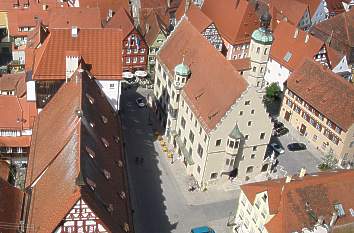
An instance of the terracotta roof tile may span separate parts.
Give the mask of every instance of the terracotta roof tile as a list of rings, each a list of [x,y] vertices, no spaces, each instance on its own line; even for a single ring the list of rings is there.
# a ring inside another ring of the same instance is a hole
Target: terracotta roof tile
[[[31,142],[31,136],[24,136],[12,137],[8,136],[10,137],[0,137],[0,144],[1,146],[10,147],[29,147]]]
[[[135,29],[133,20],[127,11],[123,8],[119,8],[105,26],[107,28],[111,28],[122,29],[123,33],[122,35],[123,40],[125,38]]]
[[[229,60],[229,61],[234,67],[237,71],[242,71],[249,70],[251,69],[250,58],[242,58],[244,59]]]
[[[334,15],[339,14],[345,12],[344,6],[343,6],[342,2],[346,1],[344,0],[325,0],[327,4],[328,13],[331,15],[336,14]]]
[[[21,215],[22,205],[23,193],[19,189],[12,186],[6,181],[0,178],[0,201],[0,213],[0,217],[2,224],[4,223],[8,223],[19,224]],[[18,229],[14,229],[1,227],[1,232],[4,233],[14,233],[18,232]]]
[[[204,38],[187,19],[182,19],[178,26],[160,50],[158,57],[159,61],[167,66],[170,73],[174,75],[174,70],[175,66],[181,63],[184,56],[185,62],[191,69],[191,76],[183,90],[183,94],[188,102],[190,107],[203,123],[203,127],[208,131],[212,130],[230,108],[247,88],[247,83],[238,73],[228,61],[206,40]]]
[[[235,44],[249,42],[252,32],[259,27],[259,19],[256,13],[255,8],[249,1],[245,0],[224,0],[222,5],[219,0],[205,0],[201,10],[215,23],[222,37],[230,43]],[[229,21],[232,20],[232,23]]]
[[[37,118],[34,130],[26,178],[26,187],[32,186],[32,195],[29,209],[28,224],[35,226],[38,233],[52,232],[61,224],[63,219],[81,197],[109,232],[124,233],[122,227],[126,222],[130,228],[130,232],[134,232],[133,228],[126,174],[124,167],[119,167],[120,162],[125,167],[122,141],[117,139],[122,137],[119,119],[113,114],[113,110],[106,98],[96,83],[94,79],[90,79],[85,71],[73,73],[76,78],[63,85]],[[106,148],[101,141],[102,136],[110,143]],[[127,194],[125,200],[119,197],[120,190]],[[109,213],[106,208],[107,204],[112,204],[113,212]],[[91,191],[88,179],[95,183],[95,188]],[[109,123],[108,125],[102,121],[102,114],[106,117]],[[93,159],[88,153],[86,147],[94,152]],[[106,178],[103,174],[103,168],[110,173]],[[93,99],[92,105],[87,95]],[[40,176],[39,182],[33,182]],[[93,127],[88,123],[94,123]],[[51,138],[56,138],[55,142]],[[61,117],[57,118],[58,113]]]
[[[9,173],[10,169],[9,167],[10,165],[7,161],[3,160],[0,160],[0,179],[5,180],[3,181],[7,181],[9,177]]]
[[[338,171],[325,172],[308,175],[302,178],[295,176],[289,183],[285,183],[284,179],[267,181],[250,184],[242,185],[241,189],[245,192],[246,196],[255,196],[258,192],[268,191],[268,200],[272,199],[272,195],[276,195],[272,202],[278,203],[278,208],[274,216],[265,226],[269,233],[278,233],[299,231],[305,227],[311,229],[317,221],[313,219],[305,209],[306,201],[316,217],[323,216],[327,225],[330,221],[334,210],[334,204],[341,203],[346,215],[339,217],[334,226],[334,229],[338,228],[343,225],[350,224],[354,222],[353,218],[349,212],[349,208],[353,208],[354,204],[354,198],[353,200],[354,191],[353,187],[354,183],[354,170],[340,170]],[[250,186],[255,187],[251,189],[247,188]],[[277,187],[273,189],[269,188]]]
[[[107,18],[109,10],[112,10],[113,12],[117,12],[119,8],[123,7],[126,11],[130,12],[129,0],[80,0],[79,5],[80,3],[80,8],[99,8],[102,22],[104,22]]]
[[[329,46],[341,53],[346,55],[349,62],[354,62],[354,11],[353,9],[348,12],[341,14],[337,15],[334,17],[319,23],[315,25],[311,29],[311,34],[312,34],[323,41],[329,44]]]
[[[26,92],[25,75],[25,73],[19,73],[15,74],[6,74],[0,75],[0,90],[3,91],[15,91],[15,93],[18,97],[22,97]]]
[[[33,69],[33,80],[42,80],[65,79],[66,66],[65,59],[68,51],[77,51],[79,55],[83,58],[85,64],[92,66],[91,73],[98,79],[106,79],[110,80],[117,79],[121,79],[122,73],[122,48],[121,44],[122,38],[122,33],[120,29],[79,29],[78,35],[77,39],[71,36],[71,29],[52,29],[49,35],[42,46],[35,51],[35,61]]]
[[[324,45],[324,43],[315,37],[297,28],[289,23],[282,21],[276,28],[274,32],[274,37],[275,39],[271,48],[270,57],[291,71],[294,70],[304,57],[313,58],[321,49]],[[285,56],[288,54],[291,56],[288,62],[285,60]],[[307,35],[308,38],[307,42],[305,42]]]
[[[0,129],[15,130],[31,129],[33,125],[33,122],[37,114],[36,109],[36,102],[29,102],[26,100],[26,96],[19,98],[17,96],[3,95],[0,98],[0,110],[1,114],[0,123]]]
[[[296,0],[271,0],[270,3],[270,9],[274,8],[276,9],[278,13],[280,13],[282,20],[285,16],[286,17],[288,22],[289,22],[295,26],[297,26],[300,21],[308,8],[308,5]]]
[[[167,36],[167,26],[161,18],[158,12],[154,10],[146,17],[141,20],[141,31],[144,36],[144,38],[148,45],[152,45],[155,41],[158,35],[158,34],[162,33]]]
[[[101,21],[100,12],[98,8],[93,8],[71,7],[69,8],[55,8],[50,10],[49,25],[49,29],[58,28],[71,28],[72,26],[76,26],[80,28],[102,28]]]
[[[303,3],[307,5],[308,5],[309,13],[311,18],[313,17],[316,12],[316,11],[320,4],[322,4],[321,1],[322,0],[296,0]]]
[[[209,26],[214,22],[206,15],[202,12],[200,8],[191,3],[190,7],[188,8],[187,15],[188,19],[195,28],[201,33]],[[177,20],[180,20],[184,13],[184,0],[181,4],[177,10],[176,14]]]
[[[292,74],[287,81],[287,87],[311,105],[325,116],[345,130],[347,130],[354,122],[354,86],[338,75],[314,61],[306,58]]]

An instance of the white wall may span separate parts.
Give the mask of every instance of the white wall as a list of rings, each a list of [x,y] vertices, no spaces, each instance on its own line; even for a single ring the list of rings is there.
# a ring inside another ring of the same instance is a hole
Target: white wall
[[[12,53],[13,60],[18,61],[19,61],[19,64],[24,65],[25,63],[25,51],[23,50],[13,50]]]
[[[26,81],[27,97],[27,101],[36,101],[36,94],[35,85],[35,81],[28,81],[27,83]]]
[[[278,83],[278,84],[282,91],[283,91],[284,86],[284,82],[288,79],[290,75],[290,71],[288,69],[281,65],[276,61],[270,58],[267,64],[267,70],[265,76],[266,85],[268,85],[275,82]]]
[[[96,80],[96,82],[101,89],[102,89],[106,96],[109,102],[114,109],[114,110],[118,111],[120,109],[120,105],[121,85],[121,81],[117,80]]]
[[[320,3],[317,8],[314,15],[312,17],[311,21],[312,25],[313,25],[325,20],[326,18],[326,13],[324,5],[324,1],[320,1]]]
[[[338,73],[348,71],[346,72],[351,72],[351,71],[348,65],[347,60],[345,55],[342,59],[332,70],[334,73]]]

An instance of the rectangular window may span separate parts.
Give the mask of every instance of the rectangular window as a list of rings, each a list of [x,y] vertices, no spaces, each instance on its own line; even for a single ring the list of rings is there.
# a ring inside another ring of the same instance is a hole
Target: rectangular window
[[[140,63],[144,63],[145,59],[144,57],[140,57]]]
[[[261,133],[260,136],[260,138],[261,140],[265,138],[265,133]]]
[[[235,143],[233,142],[235,141],[229,141],[229,147],[232,148],[233,148]]]
[[[190,131],[189,136],[189,138],[192,144],[193,144],[194,140],[194,135],[192,131]]]
[[[200,125],[199,132],[200,136],[202,133],[202,127]]]
[[[181,121],[181,125],[184,130],[185,128],[185,126],[186,122],[184,118],[182,116]]]
[[[200,157],[201,159],[203,155],[203,149],[201,145],[199,143],[198,145],[197,152]]]
[[[243,111],[240,111],[239,114],[241,117],[243,115]]]
[[[210,179],[216,179],[217,177],[217,173],[211,173]]]
[[[216,144],[214,145],[219,146],[221,145],[221,141],[223,140],[219,139],[217,141],[216,139]]]
[[[126,59],[126,63],[129,64],[130,62],[130,57],[127,57]]]
[[[248,101],[245,101],[245,105],[250,105],[250,100],[246,100]]]
[[[138,59],[137,57],[133,57],[133,63],[137,63]]]
[[[286,103],[291,109],[292,105],[292,101],[289,99],[287,99]]]

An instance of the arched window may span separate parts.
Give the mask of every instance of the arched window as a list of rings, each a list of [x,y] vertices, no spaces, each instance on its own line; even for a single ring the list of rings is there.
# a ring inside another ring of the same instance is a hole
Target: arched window
[[[256,67],[253,67],[253,72],[256,72]]]
[[[257,47],[256,53],[259,54],[260,50],[260,47]]]
[[[264,53],[265,56],[267,53],[268,48],[265,48]]]
[[[263,67],[261,67],[260,72],[263,73]]]

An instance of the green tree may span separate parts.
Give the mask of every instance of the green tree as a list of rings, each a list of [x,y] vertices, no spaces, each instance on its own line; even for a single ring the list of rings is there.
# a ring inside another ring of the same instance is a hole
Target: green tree
[[[273,101],[278,98],[279,98],[281,91],[279,85],[277,83],[273,83],[271,84],[267,87],[266,88],[266,98],[271,101]]]
[[[332,152],[329,152],[329,153],[325,155],[322,159],[322,164],[321,162],[318,166],[318,168],[321,170],[327,170],[334,169],[336,166],[338,162],[338,160],[337,160]]]

